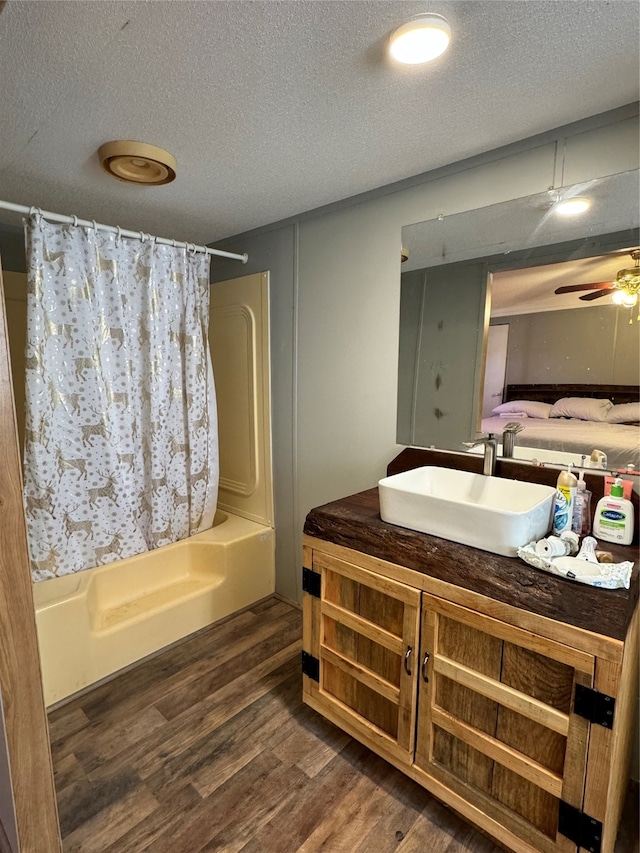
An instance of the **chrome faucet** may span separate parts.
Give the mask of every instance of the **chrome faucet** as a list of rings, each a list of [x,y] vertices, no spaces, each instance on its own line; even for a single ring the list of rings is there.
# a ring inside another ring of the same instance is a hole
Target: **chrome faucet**
[[[515,443],[515,436],[524,429],[523,424],[516,422],[509,422],[504,428],[502,436],[502,454],[504,458],[513,458],[513,455]]]
[[[464,446],[471,448],[481,445],[484,445],[483,475],[488,476],[495,476],[497,449],[497,441],[494,434],[490,433],[486,436],[482,436],[475,440],[467,442],[463,442]]]

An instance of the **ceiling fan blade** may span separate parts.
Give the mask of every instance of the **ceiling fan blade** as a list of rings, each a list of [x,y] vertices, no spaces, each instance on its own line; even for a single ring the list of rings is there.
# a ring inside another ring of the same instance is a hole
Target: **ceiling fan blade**
[[[554,290],[554,294],[560,294],[585,290],[589,290],[607,288],[611,288],[612,284],[611,280],[606,282],[598,282],[572,285],[562,286]]]
[[[593,292],[579,297],[580,300],[587,301],[591,301],[607,295],[611,293],[615,292],[616,288],[610,287],[606,289],[598,290]]]

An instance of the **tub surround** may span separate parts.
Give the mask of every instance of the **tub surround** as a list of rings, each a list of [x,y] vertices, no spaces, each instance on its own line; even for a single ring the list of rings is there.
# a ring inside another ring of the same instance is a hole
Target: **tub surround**
[[[123,560],[34,584],[33,590],[46,706],[51,706],[145,657],[272,594],[275,589],[275,531],[273,527],[269,361],[269,276],[266,272],[212,285],[210,315],[210,342],[218,405],[220,457],[219,508],[212,528],[187,539]]]
[[[640,579],[636,548],[608,545],[616,560],[630,559],[636,562],[629,590],[600,590],[537,570],[518,559],[499,556],[382,522],[376,488],[312,509],[304,526],[303,693],[305,702],[406,773],[469,820],[518,853],[576,853],[578,847],[612,853],[627,782],[638,675],[638,599]],[[442,454],[408,450],[390,464],[388,474],[426,464],[444,464]],[[519,466],[526,475],[555,483],[557,470]],[[483,460],[452,453],[473,470]],[[514,477],[514,466],[501,463],[501,470]],[[592,710],[579,708],[585,697]]]

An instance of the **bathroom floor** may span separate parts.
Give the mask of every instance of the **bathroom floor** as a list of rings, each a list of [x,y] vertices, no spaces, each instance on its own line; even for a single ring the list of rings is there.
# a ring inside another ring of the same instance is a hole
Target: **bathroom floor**
[[[301,612],[274,598],[207,630],[52,712],[49,718],[61,830],[65,853],[223,853],[293,853],[297,851],[333,853],[425,853],[499,853],[499,848],[430,796],[426,791],[301,703]],[[638,846],[637,788],[630,793],[615,853],[636,853]]]

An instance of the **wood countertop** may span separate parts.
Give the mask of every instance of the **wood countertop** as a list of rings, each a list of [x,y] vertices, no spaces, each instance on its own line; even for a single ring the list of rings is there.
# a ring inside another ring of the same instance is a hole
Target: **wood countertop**
[[[500,556],[383,522],[380,516],[378,490],[374,488],[313,509],[308,515],[304,527],[304,534],[352,549],[481,594],[501,602],[617,640],[624,640],[638,599],[640,584],[637,548],[606,544],[606,549],[612,552],[616,561],[630,560],[635,562],[630,589],[609,590],[596,588],[544,572],[529,566],[519,559]]]

